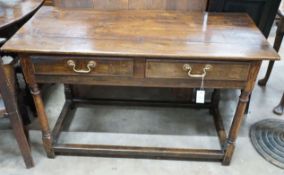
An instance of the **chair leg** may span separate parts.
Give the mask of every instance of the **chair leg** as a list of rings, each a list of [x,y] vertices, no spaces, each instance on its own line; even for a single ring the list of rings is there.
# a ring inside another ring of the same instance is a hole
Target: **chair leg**
[[[274,43],[274,49],[278,52],[281,46],[282,40],[283,40],[284,30],[284,19],[282,18],[279,23],[276,34],[276,37]],[[274,65],[274,61],[270,61],[268,67],[266,74],[264,78],[258,81],[258,85],[262,86],[266,86],[267,82],[268,81],[272,71]]]
[[[34,166],[34,163],[31,155],[31,151],[29,143],[27,138],[25,132],[23,124],[19,110],[17,101],[16,92],[15,74],[13,66],[13,61],[8,64],[3,65],[2,58],[0,58],[0,89],[3,100],[5,105],[6,111],[8,115],[17,141],[25,163],[27,168],[30,168]]]
[[[267,71],[264,78],[258,81],[258,85],[261,86],[266,86],[267,83],[272,71],[274,65],[274,61],[270,61],[268,67]]]
[[[20,149],[22,155],[24,159],[25,164],[27,168],[30,168],[34,166],[33,157],[32,159],[31,153],[30,144],[29,144],[27,136],[26,136],[22,121],[17,111],[13,112],[8,114],[13,130],[14,133]]]
[[[30,146],[30,139],[29,130],[28,126],[23,123],[23,127],[25,135]]]
[[[284,112],[284,93],[282,97],[282,98],[279,104],[279,105],[274,108],[273,112],[278,115],[282,115]]]

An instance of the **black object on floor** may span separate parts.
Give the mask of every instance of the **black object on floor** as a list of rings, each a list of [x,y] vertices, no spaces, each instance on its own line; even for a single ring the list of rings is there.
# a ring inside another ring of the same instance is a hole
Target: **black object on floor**
[[[250,127],[250,135],[251,141],[255,148],[261,156],[265,158],[267,161],[279,167],[284,169],[284,120],[276,119],[267,119],[256,123]]]

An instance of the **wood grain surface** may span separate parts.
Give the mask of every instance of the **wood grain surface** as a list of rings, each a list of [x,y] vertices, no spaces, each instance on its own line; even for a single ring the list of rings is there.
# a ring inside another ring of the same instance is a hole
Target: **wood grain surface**
[[[174,10],[195,11],[204,11],[206,7],[207,3],[207,0],[79,0],[81,1],[75,0],[54,0],[54,5],[61,8],[86,8],[100,10],[125,10],[129,9],[150,10]]]
[[[82,10],[65,10],[52,7],[42,7],[32,19],[11,39],[3,46],[2,50],[6,52],[56,54],[63,54],[107,56],[161,57],[168,58],[213,59],[228,60],[275,60],[280,59],[278,55],[266,40],[254,23],[246,14],[236,13],[213,13],[162,11],[156,10],[130,10],[108,11]]]

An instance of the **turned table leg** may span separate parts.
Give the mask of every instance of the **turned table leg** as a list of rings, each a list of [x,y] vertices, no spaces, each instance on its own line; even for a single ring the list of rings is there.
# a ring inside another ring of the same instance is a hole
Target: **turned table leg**
[[[230,130],[229,135],[226,141],[226,146],[225,155],[223,161],[223,165],[229,165],[235,148],[235,144],[239,130],[241,126],[244,117],[245,109],[246,111],[246,106],[249,100],[249,97],[250,93],[246,91],[242,91],[241,95],[240,96],[236,112],[235,113],[234,119]]]
[[[51,133],[49,127],[48,121],[43,102],[40,93],[40,91],[36,82],[35,79],[33,72],[32,65],[30,58],[22,55],[20,58],[21,64],[25,78],[26,81],[30,89],[31,93],[33,97],[37,112],[38,117],[42,132],[42,136],[43,144],[44,147],[48,157],[50,158],[54,158],[55,156],[52,145],[52,138]]]
[[[244,112],[245,114],[246,107],[249,101],[250,95],[253,89],[261,64],[262,63],[253,63],[250,70],[249,74],[249,78],[248,82],[246,86],[241,92],[241,93],[236,111],[234,117],[230,130],[228,137],[225,144],[225,154],[222,163],[224,165],[229,165],[231,161],[235,147],[235,143],[244,117]]]
[[[284,112],[284,92],[281,100],[279,104],[279,105],[274,108],[273,112],[278,115],[282,115]]]

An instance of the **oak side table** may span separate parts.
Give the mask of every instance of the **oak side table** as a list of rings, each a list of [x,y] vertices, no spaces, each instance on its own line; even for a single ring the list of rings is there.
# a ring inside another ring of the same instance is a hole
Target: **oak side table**
[[[51,7],[43,7],[38,12],[23,28],[3,46],[2,51],[6,53],[15,53],[19,56],[24,75],[33,95],[39,118],[43,135],[43,143],[48,156],[53,159],[56,154],[148,158],[185,159],[218,160],[224,165],[229,165],[233,154],[238,133],[241,126],[249,96],[253,89],[261,64],[263,60],[280,60],[279,56],[266,40],[254,23],[247,14],[237,13],[210,13],[143,10],[128,10],[106,11],[62,9]],[[231,127],[227,135],[225,130],[217,106],[213,110],[213,114],[221,148],[219,150],[205,149],[173,148],[109,145],[61,144],[57,142],[68,113],[73,105],[85,101],[73,99],[67,93],[65,104],[54,129],[50,132],[48,120],[38,86],[39,83],[61,83],[69,85],[90,85],[154,87],[187,88],[200,88],[202,79],[204,88],[229,89],[238,89],[242,90]]]

